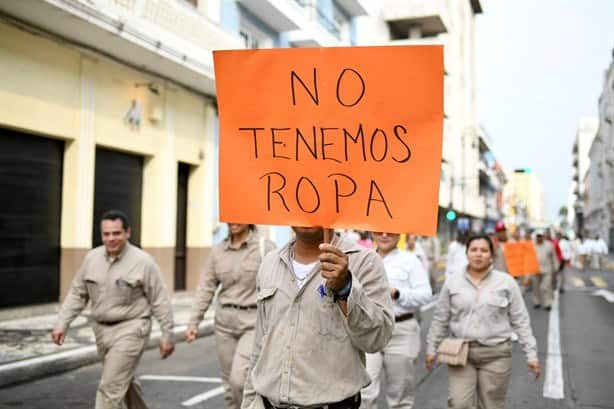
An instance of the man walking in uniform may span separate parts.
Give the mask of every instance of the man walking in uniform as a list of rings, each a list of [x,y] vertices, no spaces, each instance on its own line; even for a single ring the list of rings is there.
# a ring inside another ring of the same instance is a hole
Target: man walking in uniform
[[[542,304],[546,310],[550,310],[553,297],[552,279],[554,273],[558,268],[558,262],[553,245],[550,241],[544,240],[544,231],[538,231],[536,235],[536,241],[535,246],[540,270],[539,274],[532,275],[532,287],[534,308],[539,308]]]
[[[504,245],[508,240],[506,225],[502,222],[498,222],[495,224],[495,228],[496,240],[495,249],[493,257],[493,265],[494,269],[503,272],[509,272],[507,266],[505,259],[504,252]]]
[[[366,355],[366,368],[371,378],[371,384],[363,390],[363,409],[376,409],[380,392],[381,374],[386,373],[386,395],[389,408],[408,409],[413,409],[416,389],[415,361],[420,351],[420,327],[415,315],[420,307],[431,300],[432,292],[426,270],[418,258],[410,252],[396,248],[401,235],[392,233],[374,232],[378,255],[382,258],[390,285],[390,293],[393,300],[393,310],[395,314],[395,325],[391,340],[382,351]]]
[[[62,345],[69,326],[91,300],[91,313],[95,321],[94,332],[99,356],[103,363],[102,377],[97,392],[95,409],[122,409],[124,402],[128,409],[146,409],[141,388],[135,377],[135,370],[150,336],[152,314],[158,320],[162,334],[160,345],[160,354],[163,360],[174,351],[172,336],[173,320],[170,301],[158,267],[151,256],[129,243],[130,229],[127,217],[123,212],[112,210],[102,215],[101,222],[102,245],[89,251],[75,278],[60,310],[57,324],[51,335],[56,345]]]
[[[342,236],[334,235],[331,243],[323,243],[324,229],[317,227],[292,227],[297,237],[279,250],[270,253],[265,257],[257,276],[258,314],[255,339],[250,368],[245,386],[242,409],[300,408],[357,409],[361,403],[360,390],[369,384],[369,377],[364,367],[364,353],[380,351],[390,340],[394,322],[390,292],[382,261],[373,250],[366,249]]]

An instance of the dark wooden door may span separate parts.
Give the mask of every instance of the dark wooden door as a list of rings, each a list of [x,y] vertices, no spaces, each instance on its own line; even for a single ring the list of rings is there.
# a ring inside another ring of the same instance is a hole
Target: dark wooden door
[[[130,222],[132,232],[130,242],[140,247],[143,170],[143,157],[97,147],[96,152],[95,179],[94,206],[93,247],[98,246],[102,244],[100,233],[100,218],[104,212],[113,209],[122,211],[126,213]]]
[[[178,163],[177,195],[176,228],[175,263],[175,290],[186,290],[186,244],[187,222],[187,209],[188,187],[188,182],[190,169],[189,165],[182,163]]]

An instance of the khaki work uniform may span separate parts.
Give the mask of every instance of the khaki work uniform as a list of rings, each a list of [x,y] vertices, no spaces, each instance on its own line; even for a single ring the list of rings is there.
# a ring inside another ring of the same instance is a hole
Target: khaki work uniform
[[[197,328],[210,304],[219,285],[221,284],[215,316],[215,333],[216,345],[224,389],[225,402],[228,409],[238,409],[241,405],[243,390],[254,340],[253,338],[257,314],[256,309],[256,276],[262,260],[262,256],[276,248],[272,242],[259,237],[258,233],[250,232],[248,239],[237,249],[231,248],[230,238],[214,246],[208,259],[205,269],[201,275],[188,325],[192,328]]]
[[[170,301],[158,267],[152,257],[140,249],[126,242],[125,247],[116,258],[110,258],[103,245],[88,252],[80,269],[77,273],[60,311],[56,328],[66,331],[70,324],[82,311],[90,300],[92,317],[96,322],[94,330],[98,354],[103,364],[102,376],[96,396],[96,409],[121,409],[124,401],[129,409],[146,409],[141,388],[135,377],[136,368],[149,338],[151,327],[151,315],[155,316],[160,324],[163,342],[172,343],[173,329],[173,319]]]
[[[537,361],[536,341],[532,333],[529,316],[520,289],[513,277],[506,273],[492,269],[486,278],[476,287],[470,279],[467,272],[449,277],[443,287],[439,297],[427,339],[427,355],[436,355],[436,351],[444,337],[449,336],[469,340],[469,356],[467,364],[463,367],[448,367],[449,387],[449,407],[455,409],[467,408],[490,409],[504,408],[505,397],[511,376],[511,342],[512,332],[516,332],[529,362]]]
[[[383,261],[390,287],[399,290],[399,298],[393,301],[393,309],[395,316],[395,324],[391,340],[381,352],[366,355],[366,368],[371,378],[371,384],[362,391],[362,409],[377,409],[377,400],[380,394],[381,374],[385,373],[386,383],[385,395],[390,408],[405,409],[413,409],[416,389],[415,368],[415,362],[420,350],[420,327],[415,315],[419,308],[431,300],[432,294],[428,274],[423,264],[415,255],[401,249],[395,249],[383,257]]]
[[[502,243],[498,243],[495,248],[493,259],[493,268],[496,270],[504,272],[509,272],[507,266],[504,254],[504,248]]]
[[[391,338],[394,318],[388,283],[382,261],[373,250],[367,249],[336,234],[331,243],[348,256],[352,285],[347,303],[348,315],[344,316],[338,304],[334,302],[333,293],[325,287],[322,293],[319,288],[323,281],[318,262],[299,288],[292,267],[292,256],[294,241],[266,256],[258,275],[258,318],[249,374],[246,383],[242,408],[263,409],[266,399],[273,407],[317,407],[350,400],[356,405],[359,393],[370,381],[364,366],[365,352],[375,353],[385,347]]]
[[[559,263],[552,243],[546,240],[545,239],[541,245],[536,242],[535,245],[540,270],[539,274],[533,275],[532,280],[532,285],[533,301],[534,305],[542,305],[545,307],[550,307],[553,299],[553,284],[552,286],[553,275],[558,269]]]
[[[433,237],[427,237],[423,239],[423,248],[425,252],[428,261],[427,268],[427,273],[429,274],[429,278],[431,287],[433,287],[436,282],[437,266],[440,256],[439,239],[435,236]]]

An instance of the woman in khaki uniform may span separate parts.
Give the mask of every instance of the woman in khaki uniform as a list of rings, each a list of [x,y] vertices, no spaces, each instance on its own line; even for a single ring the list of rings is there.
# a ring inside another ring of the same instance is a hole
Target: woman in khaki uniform
[[[541,374],[537,355],[536,342],[531,329],[529,316],[520,289],[512,276],[505,272],[498,271],[492,268],[494,248],[491,239],[486,235],[478,235],[468,239],[467,246],[468,266],[465,272],[448,277],[440,294],[427,340],[426,366],[430,372],[435,364],[437,348],[446,336],[463,339],[468,343],[469,352],[467,362],[464,366],[448,366],[449,390],[449,408],[503,409],[506,395],[511,376],[512,350],[511,338],[513,331],[517,333],[519,342],[526,353],[529,370],[537,377]]]
[[[263,257],[276,247],[272,242],[260,237],[253,224],[232,224],[228,224],[230,234],[224,241],[213,247],[205,268],[200,278],[185,338],[190,343],[196,338],[198,326],[210,304],[217,289],[221,284],[215,315],[215,336],[222,381],[224,386],[226,407],[230,409],[240,409],[241,400],[253,342],[254,330],[257,316],[256,311],[256,276]]]

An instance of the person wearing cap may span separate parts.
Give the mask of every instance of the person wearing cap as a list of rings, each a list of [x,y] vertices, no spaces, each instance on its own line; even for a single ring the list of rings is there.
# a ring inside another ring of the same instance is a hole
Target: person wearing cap
[[[185,336],[187,342],[195,341],[198,333],[198,327],[211,303],[215,293],[220,285],[216,308],[214,332],[226,407],[228,409],[238,409],[241,405],[243,390],[249,364],[249,359],[254,340],[254,331],[257,313],[256,292],[256,276],[263,257],[275,248],[275,244],[259,235],[254,224],[228,223],[229,235],[225,240],[213,247],[205,268],[201,275]]]
[[[504,272],[508,272],[508,270],[504,255],[504,245],[508,240],[506,225],[501,221],[496,223],[495,227],[496,243],[494,251],[494,260],[493,265],[496,270]]]
[[[390,408],[411,409],[414,405],[416,386],[415,362],[420,350],[420,328],[417,316],[420,307],[431,300],[432,292],[427,271],[422,261],[414,253],[396,247],[401,235],[393,233],[374,232],[373,236],[377,245],[377,252],[383,262],[390,286],[390,294],[393,301],[393,309],[395,316],[395,325],[391,340],[382,351],[366,355],[366,368],[372,383],[362,390],[363,409],[376,409],[380,391],[382,374],[385,374],[386,384],[385,394]]]
[[[543,305],[546,310],[550,310],[553,297],[553,291],[552,282],[553,274],[558,270],[558,262],[553,244],[549,241],[545,239],[545,235],[543,230],[539,230],[536,234],[535,250],[536,249],[540,272],[532,276],[532,288],[534,308],[539,308]]]

